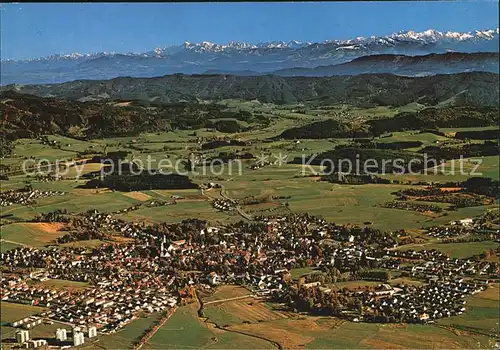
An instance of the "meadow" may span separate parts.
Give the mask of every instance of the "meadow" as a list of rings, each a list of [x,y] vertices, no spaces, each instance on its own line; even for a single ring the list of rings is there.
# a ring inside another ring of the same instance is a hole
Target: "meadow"
[[[147,317],[140,317],[134,320],[116,333],[108,335],[101,336],[91,342],[87,342],[83,347],[85,349],[94,349],[98,348],[105,349],[134,349],[134,342],[140,339],[145,332],[149,329],[160,316],[159,314],[152,314]]]
[[[269,342],[253,337],[216,328],[213,324],[207,323],[197,316],[195,304],[186,306],[179,307],[173,316],[167,322],[150,340],[145,346],[146,349],[187,349],[202,348],[225,349],[236,349],[234,348],[249,349],[255,348],[264,349],[269,349],[274,348]]]
[[[500,313],[500,305],[499,301],[500,289],[498,285],[492,285],[485,291],[467,298],[467,305],[466,303],[467,312],[463,314],[440,320],[438,323],[444,325],[453,327],[465,331],[498,337],[500,333],[499,317]]]
[[[224,327],[229,330],[239,331],[264,338],[278,343],[285,348],[297,348],[302,347],[314,349],[357,348],[455,348],[481,348],[491,346],[492,338],[484,334],[475,333],[467,333],[456,325],[462,320],[454,318],[446,319],[453,323],[453,328],[443,328],[439,325],[387,324],[355,323],[332,317],[319,317],[293,314],[288,312],[277,311],[261,302],[243,299],[236,301],[228,301],[207,306],[204,313],[208,320]],[[480,314],[486,316],[485,309],[479,309],[477,305],[472,304],[472,320]],[[357,282],[356,286],[352,283],[339,284],[339,287],[355,287],[360,284]],[[463,324],[469,324],[467,316],[462,316]],[[490,317],[489,321],[483,321],[483,326],[489,325],[493,321]],[[495,309],[487,314],[494,315]],[[373,282],[365,282],[365,284],[378,284]]]
[[[398,250],[405,250],[412,249],[418,251],[426,249],[427,250],[435,249],[440,251],[448,255],[452,258],[457,258],[462,259],[471,257],[474,255],[478,255],[484,252],[498,247],[498,243],[491,241],[483,241],[479,242],[453,243],[445,243],[433,242],[421,244],[414,244],[398,247]]]

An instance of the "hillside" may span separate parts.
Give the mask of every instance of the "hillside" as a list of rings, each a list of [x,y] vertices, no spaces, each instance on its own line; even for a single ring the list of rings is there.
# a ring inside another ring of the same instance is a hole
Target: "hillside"
[[[20,138],[34,138],[44,134],[59,134],[74,137],[89,138],[136,135],[142,132],[158,132],[176,129],[195,129],[205,127],[219,129],[224,132],[227,125],[221,122],[212,122],[212,119],[225,118],[231,118],[247,122],[265,123],[266,119],[253,120],[254,116],[250,113],[245,113],[225,111],[223,106],[212,104],[182,103],[172,104],[152,104],[135,101],[124,102],[118,101],[111,102],[93,101],[83,102],[58,98],[46,98],[9,91],[0,92],[0,118],[2,125],[0,135],[3,140],[11,141]]]
[[[432,129],[448,127],[456,128],[467,127],[481,127],[498,125],[498,108],[483,108],[479,109],[468,107],[458,107],[436,108],[430,107],[417,112],[406,112],[400,113],[393,117],[368,120],[361,129],[359,125],[353,125],[348,121],[341,121],[333,119],[329,119],[315,122],[301,126],[284,130],[279,137],[285,139],[315,139],[357,137],[367,137],[378,136],[386,132],[395,132],[399,131]],[[483,138],[488,139],[495,138],[492,130],[488,131]]]
[[[369,136],[369,134],[364,131],[355,129],[347,122],[343,122],[332,119],[325,120],[312,123],[299,127],[290,128],[282,132],[279,137],[285,139],[316,139],[335,138],[360,137]]]
[[[415,102],[430,106],[444,103],[449,105],[496,106],[499,98],[499,74],[474,72],[467,73],[421,77],[405,77],[386,74],[376,74],[353,76],[311,77],[247,76],[215,75],[186,75],[178,74],[152,78],[138,78],[124,77],[108,80],[80,80],[61,84],[43,85],[8,85],[0,90],[14,90],[18,92],[46,97],[56,97],[83,101],[119,99],[128,100],[147,100],[162,103],[176,103],[180,101],[196,102],[201,101],[216,101],[226,99],[258,100],[265,103],[285,104],[290,103],[306,103],[317,105],[344,103],[361,106],[368,104],[400,106]]]
[[[275,71],[274,74],[282,76],[316,76],[349,75],[385,73],[408,76],[422,76],[436,74],[448,74],[478,71],[495,73],[499,74],[499,53],[468,53],[450,52],[443,54],[432,54],[420,56],[412,56],[388,54],[364,56],[353,60],[349,62],[335,65],[321,66],[313,68],[294,68]]]
[[[467,107],[450,107],[446,108],[427,108],[417,112],[404,112],[399,114],[392,118],[385,118],[372,120],[369,122],[370,130],[374,135],[378,135],[387,132],[424,129],[446,128],[481,127],[498,125],[499,119],[498,108],[484,108],[478,109]]]

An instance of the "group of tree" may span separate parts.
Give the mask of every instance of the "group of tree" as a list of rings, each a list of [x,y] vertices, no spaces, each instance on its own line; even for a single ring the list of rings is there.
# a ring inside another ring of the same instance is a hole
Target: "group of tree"
[[[455,133],[455,138],[457,139],[461,139],[465,140],[469,139],[480,140],[498,140],[500,137],[500,129],[492,129],[488,130],[482,130],[464,131],[460,131]]]
[[[496,198],[500,198],[500,181],[485,177],[472,177],[460,183],[460,187],[465,188],[467,192],[469,192]]]
[[[483,143],[473,143],[455,146],[427,146],[420,150],[420,153],[427,154],[428,157],[438,160],[447,160],[465,158],[479,157],[492,156],[496,156],[500,155],[499,145],[498,141],[489,141],[487,140]]]
[[[118,100],[114,102],[90,100],[86,102],[80,102],[75,99],[50,98],[24,94],[9,90],[0,92],[0,114],[2,118],[3,126],[0,135],[5,142],[1,143],[0,154],[8,154],[12,147],[12,141],[21,138],[36,138],[42,135],[51,134],[57,134],[80,139],[126,136],[134,136],[147,132],[162,132],[180,129],[187,129],[214,128],[223,132],[237,132],[243,130],[238,120],[262,126],[268,125],[269,119],[261,115],[256,117],[249,111],[228,111],[226,106],[215,103],[181,102],[171,103],[153,103],[141,100],[136,97],[126,101]]]
[[[117,175],[113,174],[104,176],[101,178],[89,180],[85,184],[80,186],[83,188],[109,188],[114,190],[127,192],[131,191],[135,191],[159,189],[183,189],[198,188],[199,186],[191,181],[188,176],[177,174],[163,174],[159,173],[151,174],[148,172],[143,172],[137,175],[127,174]]]
[[[377,136],[387,132],[443,128],[483,127],[497,125],[498,119],[498,107],[481,107],[481,108],[470,106],[456,106],[452,107],[440,108],[429,107],[416,112],[403,112],[393,117],[375,119],[368,121],[369,129],[373,135]]]
[[[305,158],[307,164],[314,165],[323,165],[325,174],[332,174],[336,172],[363,174],[368,172],[374,174],[407,173],[411,170],[413,172],[421,171],[429,166],[434,166],[440,160],[428,158],[426,163],[422,154],[411,152],[404,150],[368,149],[353,147],[340,147],[333,150],[310,156]],[[296,157],[290,163],[303,164],[305,160],[301,157]]]

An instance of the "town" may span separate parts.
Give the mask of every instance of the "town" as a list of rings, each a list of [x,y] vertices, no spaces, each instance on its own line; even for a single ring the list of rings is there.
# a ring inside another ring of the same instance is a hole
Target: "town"
[[[212,288],[224,284],[237,284],[245,286],[257,297],[280,303],[297,312],[318,313],[345,318],[355,322],[386,322],[427,323],[437,319],[467,312],[464,297],[483,291],[499,272],[499,263],[467,259],[453,259],[436,250],[400,250],[404,231],[385,232],[367,227],[338,225],[308,214],[293,214],[286,216],[258,217],[252,222],[243,221],[222,226],[210,226],[206,221],[191,219],[175,224],[142,225],[117,219],[111,215],[94,210],[73,216],[62,211],[39,216],[36,220],[73,224],[79,230],[67,233],[79,240],[91,239],[93,232],[105,233],[107,238],[122,236],[121,243],[111,241],[95,248],[73,247],[52,247],[47,249],[19,248],[1,253],[2,270],[1,301],[47,307],[48,311],[11,323],[20,330],[16,335],[19,345],[33,348],[49,344],[63,347],[69,344],[77,346],[99,334],[103,335],[115,332],[137,318],[140,313],[173,313],[177,305],[189,303],[187,290]],[[54,334],[54,339],[30,339],[29,331],[42,322],[59,322],[71,327],[72,332]],[[358,279],[380,281],[380,286],[355,290],[332,288],[332,282]],[[40,282],[51,279],[84,282],[89,286],[81,290],[68,290],[38,286]],[[420,286],[389,283],[390,274],[397,274],[422,282]],[[315,272],[294,282],[289,271],[302,267],[313,267]],[[464,220],[459,231],[475,228],[473,220]],[[429,235],[436,235],[437,228],[430,228]]]

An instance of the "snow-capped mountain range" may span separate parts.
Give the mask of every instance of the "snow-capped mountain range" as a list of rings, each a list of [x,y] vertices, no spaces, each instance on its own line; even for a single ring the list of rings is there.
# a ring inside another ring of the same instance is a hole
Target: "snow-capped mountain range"
[[[163,75],[176,73],[199,74],[209,71],[223,71],[227,72],[250,71],[261,73],[267,73],[282,69],[293,68],[312,68],[320,66],[344,63],[361,56],[383,54],[414,55],[423,55],[432,53],[461,52],[499,52],[499,28],[466,33],[452,32],[441,32],[432,29],[422,32],[406,31],[378,37],[361,37],[345,40],[330,40],[316,43],[295,41],[285,42],[278,41],[254,44],[243,42],[230,42],[224,45],[210,42],[193,43],[187,42],[181,45],[157,48],[141,53],[118,53],[114,52],[57,54],[42,58],[16,61],[12,60],[2,60],[2,85],[13,83],[53,83],[79,79],[107,79],[119,76],[132,76],[143,77]]]

